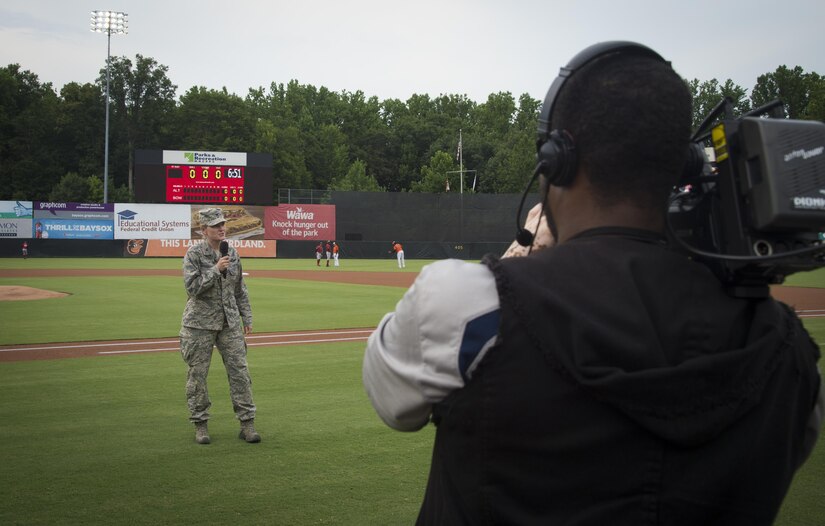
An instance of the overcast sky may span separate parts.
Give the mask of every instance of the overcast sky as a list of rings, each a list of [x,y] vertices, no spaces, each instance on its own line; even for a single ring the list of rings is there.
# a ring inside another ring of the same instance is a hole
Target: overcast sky
[[[785,65],[825,75],[825,3],[821,0],[744,1],[694,0],[406,0],[230,0],[2,0],[0,7],[0,68],[16,62],[59,90],[66,82],[92,83],[106,63],[106,35],[89,31],[90,10],[118,10],[129,14],[129,35],[111,36],[111,55],[134,59],[138,53],[168,67],[168,76],[181,95],[194,86],[222,89],[244,96],[249,89],[292,80],[335,91],[363,91],[367,97],[408,99],[412,94],[465,94],[477,102],[484,102],[490,93],[509,92],[516,98],[524,92],[541,101],[560,67],[587,45],[606,40],[632,40],[648,45],[672,62],[676,70],[686,79],[733,81],[750,92],[758,76]]]

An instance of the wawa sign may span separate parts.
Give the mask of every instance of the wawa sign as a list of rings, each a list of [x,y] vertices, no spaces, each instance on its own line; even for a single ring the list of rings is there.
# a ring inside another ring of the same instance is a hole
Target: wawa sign
[[[313,205],[283,204],[276,207],[266,207],[265,212],[265,238],[280,240],[330,240],[335,239],[336,226],[335,221],[335,205]]]

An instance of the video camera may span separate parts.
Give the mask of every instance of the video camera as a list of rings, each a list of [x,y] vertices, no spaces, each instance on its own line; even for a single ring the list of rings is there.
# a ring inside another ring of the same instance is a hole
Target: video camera
[[[825,266],[825,134],[825,122],[775,118],[784,115],[784,105],[778,100],[734,118],[732,101],[725,97],[705,118],[691,138],[691,160],[670,200],[668,212],[668,233],[671,240],[691,257],[706,264],[728,288],[730,293],[738,297],[763,297],[769,294],[769,285],[782,283],[788,275]]]

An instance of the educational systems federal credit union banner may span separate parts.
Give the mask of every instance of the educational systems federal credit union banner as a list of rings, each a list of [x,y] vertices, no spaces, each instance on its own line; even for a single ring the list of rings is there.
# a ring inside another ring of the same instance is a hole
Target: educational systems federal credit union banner
[[[191,221],[190,206],[181,204],[153,204],[115,203],[114,208],[114,239],[186,239],[190,238]]]

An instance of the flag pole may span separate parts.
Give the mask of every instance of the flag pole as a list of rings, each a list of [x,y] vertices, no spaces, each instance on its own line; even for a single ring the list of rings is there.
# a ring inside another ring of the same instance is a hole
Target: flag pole
[[[463,178],[464,174],[463,167],[463,152],[462,135],[462,131],[460,128],[459,133],[459,143],[458,147],[459,159],[460,188],[460,207],[459,230],[459,241],[463,243]]]
[[[463,154],[462,135],[462,131],[460,128],[459,133],[459,145],[458,150],[460,167],[459,165],[460,181],[460,193],[463,194],[463,177],[464,173],[463,168]]]

